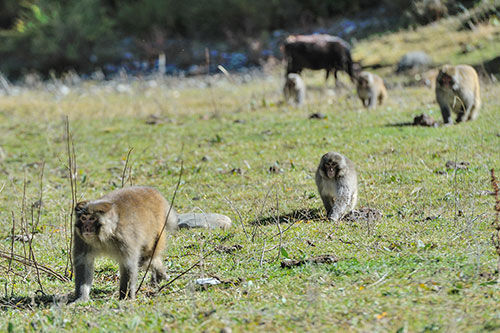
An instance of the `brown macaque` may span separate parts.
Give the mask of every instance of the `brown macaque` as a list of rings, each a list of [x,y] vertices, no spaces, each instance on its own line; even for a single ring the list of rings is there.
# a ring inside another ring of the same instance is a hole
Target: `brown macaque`
[[[177,228],[177,215],[163,196],[155,189],[148,187],[133,186],[113,191],[97,200],[79,202],[75,208],[76,219],[74,228],[73,260],[75,279],[75,291],[76,301],[88,301],[93,278],[94,270],[94,259],[98,256],[107,256],[117,260],[120,268],[120,279],[119,298],[135,298],[138,272],[139,267],[147,265],[151,259],[152,281],[156,282],[166,278],[166,271],[162,263],[161,254],[165,247],[167,234]]]
[[[455,66],[449,65],[443,65],[440,69],[436,79],[436,98],[442,114],[444,124],[452,124],[453,122],[451,115],[452,111],[457,114],[456,122],[468,121],[476,119],[479,114],[481,104],[479,80],[476,71],[470,65],[459,65]]]
[[[288,73],[285,84],[283,90],[285,101],[287,102],[291,99],[293,99],[294,103],[299,106],[303,104],[305,97],[305,92],[306,88],[304,83],[302,79],[299,74],[293,73]]]
[[[363,71],[357,77],[357,91],[358,95],[362,102],[364,107],[371,108],[375,108],[377,104],[381,105],[387,97],[387,91],[383,81],[378,75],[369,72]]]
[[[321,160],[316,172],[315,179],[318,190],[326,210],[327,216],[330,221],[337,221],[355,208],[357,201],[358,191],[357,174],[353,162],[346,157],[336,152],[329,152],[322,156]]]

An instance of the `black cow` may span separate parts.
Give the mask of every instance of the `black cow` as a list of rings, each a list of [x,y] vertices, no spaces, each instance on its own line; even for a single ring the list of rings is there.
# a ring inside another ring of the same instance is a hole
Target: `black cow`
[[[345,71],[351,78],[351,80],[355,80],[355,72],[353,68],[353,63],[350,50],[350,45],[341,38],[325,34],[318,34],[316,35],[291,35],[285,40],[284,47],[284,52],[287,63],[287,73],[299,73],[305,68],[316,70],[326,69],[326,80],[328,79],[330,72],[334,73],[335,80],[337,83],[337,70]]]

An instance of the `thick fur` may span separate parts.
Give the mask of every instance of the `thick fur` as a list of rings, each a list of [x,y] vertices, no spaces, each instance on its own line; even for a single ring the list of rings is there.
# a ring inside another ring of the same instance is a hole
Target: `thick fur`
[[[358,75],[357,80],[357,91],[358,95],[362,102],[364,107],[371,108],[375,108],[377,104],[381,105],[385,101],[387,97],[387,91],[383,81],[378,75],[369,72],[363,71]]]
[[[304,83],[302,79],[299,74],[289,73],[287,76],[285,84],[283,90],[285,101],[288,102],[291,98],[296,105],[302,105],[305,99],[305,92],[306,88]]]
[[[118,261],[120,268],[120,299],[127,297],[135,298],[138,270],[140,266],[147,265],[152,257],[151,265],[153,274],[153,281],[157,281],[166,277],[166,271],[162,263],[161,254],[164,249],[167,233],[176,229],[177,223],[177,215],[172,208],[167,221],[167,216],[170,206],[164,197],[154,188],[133,186],[114,191],[97,200],[80,202],[75,207],[76,218],[74,230],[74,238],[73,255],[75,279],[75,293],[78,301],[88,301],[93,278],[95,257],[102,255],[112,257]],[[158,242],[155,250],[153,249],[158,238]],[[161,232],[165,224],[165,231]]]
[[[452,111],[457,114],[457,122],[467,121],[476,119],[479,114],[481,103],[479,82],[477,72],[471,66],[465,65],[459,65],[455,66],[449,65],[443,65],[440,69],[436,79],[436,87],[435,89],[437,101],[440,107],[443,118],[444,124],[452,124],[453,122],[451,115]]]
[[[346,157],[336,152],[329,152],[322,156],[321,160],[316,172],[315,179],[318,190],[326,210],[327,216],[330,221],[337,221],[354,209],[357,203],[358,192],[357,175],[353,162]]]
[[[314,35],[292,35],[287,38],[284,44],[284,54],[287,61],[287,74],[292,73],[300,74],[304,68],[316,70],[326,69],[326,81],[328,79],[330,72],[334,73],[335,80],[337,80],[337,70],[345,71],[353,80],[355,76],[349,43],[338,37],[325,34],[316,34]]]

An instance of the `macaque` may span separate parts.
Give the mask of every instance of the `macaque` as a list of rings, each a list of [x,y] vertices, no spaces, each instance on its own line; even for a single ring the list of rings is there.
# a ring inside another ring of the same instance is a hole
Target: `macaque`
[[[120,276],[119,298],[135,298],[138,272],[139,267],[148,265],[151,259],[152,281],[156,282],[166,278],[166,271],[162,263],[161,254],[165,247],[167,232],[177,229],[177,215],[163,196],[154,188],[133,186],[116,190],[97,200],[79,202],[75,208],[76,219],[74,229],[73,259],[75,279],[75,295],[77,301],[88,301],[93,278],[94,270],[94,259],[98,256],[102,255],[114,258],[119,262]]]
[[[353,162],[346,157],[336,152],[329,152],[322,156],[321,160],[316,172],[315,179],[317,187],[327,213],[327,217],[330,221],[334,222],[339,220],[356,207],[358,191],[357,174]]]
[[[440,69],[436,79],[436,98],[442,114],[444,124],[448,125],[453,123],[451,116],[452,111],[457,114],[456,122],[473,120],[477,118],[481,104],[479,80],[476,72],[470,65],[459,65],[455,66],[449,65],[443,65]]]
[[[287,76],[283,91],[286,103],[292,98],[294,102],[298,106],[303,104],[305,97],[305,92],[306,88],[304,83],[302,79],[299,74],[293,73],[289,73]]]
[[[383,81],[378,75],[364,71],[357,76],[357,91],[358,95],[362,102],[364,107],[371,108],[375,108],[377,104],[381,105],[387,97],[387,91]]]

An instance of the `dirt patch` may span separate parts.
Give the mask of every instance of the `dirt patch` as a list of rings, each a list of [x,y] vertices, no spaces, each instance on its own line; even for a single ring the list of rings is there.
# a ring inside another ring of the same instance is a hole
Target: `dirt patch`
[[[351,211],[345,216],[344,216],[343,220],[349,222],[360,222],[369,221],[367,222],[375,221],[381,218],[382,216],[382,212],[374,208],[366,207],[359,208],[361,209]]]
[[[230,254],[243,248],[243,246],[239,244],[234,244],[236,245],[229,246],[219,245],[217,246],[215,251],[219,253],[226,253]]]
[[[461,161],[463,162],[447,161],[445,165],[446,168],[449,169],[458,169],[467,170],[470,164],[469,162]]]
[[[284,268],[291,268],[303,265],[307,263],[322,264],[330,264],[335,263],[339,261],[339,259],[333,255],[327,255],[322,255],[315,257],[307,259],[302,260],[288,259],[284,259],[281,263],[281,267]]]

